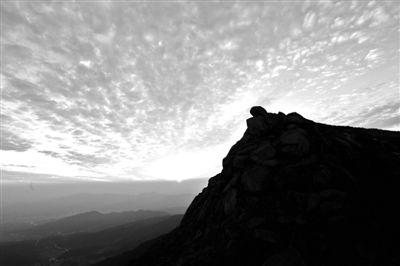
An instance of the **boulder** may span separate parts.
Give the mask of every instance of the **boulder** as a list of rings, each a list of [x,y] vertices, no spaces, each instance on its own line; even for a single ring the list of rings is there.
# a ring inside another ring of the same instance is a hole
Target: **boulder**
[[[258,116],[257,117],[253,117],[246,120],[247,126],[247,128],[246,133],[255,136],[259,136],[265,134],[268,129],[269,128],[264,117]]]
[[[320,201],[320,196],[316,193],[312,193],[308,195],[307,209],[305,210],[310,211],[312,211],[316,209],[319,205]]]
[[[233,157],[233,167],[236,168],[240,169],[244,168],[249,160],[248,156],[240,155]]]
[[[295,112],[291,113],[290,112],[287,116],[286,114],[285,122],[288,124],[292,123],[295,124],[303,124],[307,121],[304,117],[299,114]]]
[[[239,173],[235,173],[228,183],[225,187],[223,191],[224,192],[226,192],[231,189],[235,186],[236,186],[239,180],[240,176],[240,174]]]
[[[237,153],[241,155],[247,155],[251,153],[259,147],[259,144],[255,143],[249,143],[245,144],[239,149]]]
[[[282,151],[289,154],[293,155],[300,156],[304,155],[308,153],[310,148],[310,143],[306,136],[306,134],[304,130],[300,128],[296,128],[296,129],[289,130],[285,132],[281,135],[280,140],[283,145]]]
[[[300,254],[299,256],[299,252],[293,249],[289,249],[286,251],[284,251],[280,253],[275,254],[270,257],[264,262],[262,266],[303,266],[307,265],[302,261]]]
[[[230,214],[234,209],[235,211],[237,200],[237,191],[236,189],[233,189],[229,190],[224,198],[223,203],[224,210],[225,214]]]
[[[270,230],[262,229],[256,229],[255,231],[254,229],[254,234],[255,238],[268,242],[272,244],[276,244],[279,242],[279,238],[277,234],[274,232]]]
[[[242,177],[242,182],[246,191],[255,192],[261,191],[264,189],[267,182],[267,177],[270,171],[269,167],[261,166],[255,166],[249,170],[244,173]]]
[[[247,226],[251,229],[253,229],[258,227],[264,224],[265,224],[266,220],[264,217],[255,217],[251,218],[247,223]]]
[[[260,164],[271,159],[275,157],[276,152],[275,148],[272,146],[270,142],[266,142],[262,144],[260,144],[262,145],[251,154],[251,159],[256,162]]]
[[[267,115],[267,112],[263,107],[259,106],[255,106],[250,109],[250,114],[254,117],[260,116],[264,116]]]
[[[279,161],[275,159],[269,159],[271,160],[267,160],[259,162],[261,165],[265,166],[274,167],[272,166],[277,166],[279,163]]]

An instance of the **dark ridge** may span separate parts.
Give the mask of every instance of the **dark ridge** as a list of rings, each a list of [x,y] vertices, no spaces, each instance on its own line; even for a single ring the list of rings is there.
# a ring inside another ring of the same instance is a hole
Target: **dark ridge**
[[[223,161],[223,171],[209,180],[208,185],[192,202],[179,227],[168,234],[143,244],[133,251],[108,260],[106,265],[192,265],[245,265],[286,266],[309,265],[317,266],[400,265],[400,219],[397,213],[400,196],[400,132],[326,125],[307,120],[297,113],[283,114],[268,113],[261,107],[253,107],[251,111],[252,117],[247,120],[247,129],[243,136],[231,149]]]

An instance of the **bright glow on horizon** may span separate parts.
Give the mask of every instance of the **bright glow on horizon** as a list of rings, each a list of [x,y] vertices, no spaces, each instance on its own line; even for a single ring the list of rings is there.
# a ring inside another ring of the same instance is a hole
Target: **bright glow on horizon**
[[[144,168],[143,175],[152,177],[158,179],[174,180],[181,181],[187,179],[205,177],[211,177],[219,172],[222,164],[221,156],[224,156],[223,152],[219,152],[216,148],[208,151],[202,150],[198,152],[192,151],[186,152],[180,151],[176,154],[172,154],[154,161],[150,163]]]

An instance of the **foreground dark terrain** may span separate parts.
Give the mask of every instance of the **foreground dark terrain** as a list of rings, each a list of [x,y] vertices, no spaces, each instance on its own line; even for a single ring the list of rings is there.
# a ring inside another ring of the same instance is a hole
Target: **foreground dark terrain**
[[[324,125],[305,119],[295,112],[287,115],[266,113],[261,107],[251,109],[253,117],[247,120],[247,129],[243,137],[233,146],[224,160],[222,172],[210,179],[208,185],[193,201],[179,226],[171,232],[154,240],[145,243],[133,250],[103,261],[99,265],[256,265],[274,266],[316,265],[400,265],[400,219],[397,212],[400,199],[400,133],[380,130]]]

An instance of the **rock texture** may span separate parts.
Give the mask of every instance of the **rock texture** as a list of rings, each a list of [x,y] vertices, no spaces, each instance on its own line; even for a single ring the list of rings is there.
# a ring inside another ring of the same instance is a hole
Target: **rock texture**
[[[261,107],[253,107],[251,111],[252,117],[247,120],[247,129],[242,138],[231,149],[224,159],[222,172],[210,179],[207,187],[194,199],[178,228],[130,253],[109,261],[109,265],[226,265],[261,265],[268,266],[327,265],[331,266],[346,265],[400,265],[400,220],[398,216],[400,200],[400,132],[324,125],[307,120],[298,114],[268,113]]]

